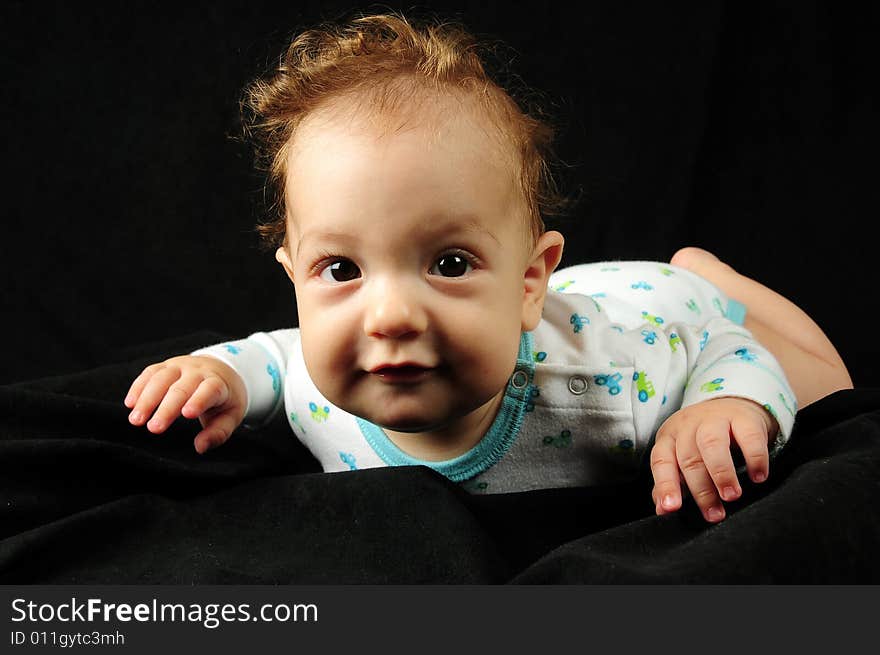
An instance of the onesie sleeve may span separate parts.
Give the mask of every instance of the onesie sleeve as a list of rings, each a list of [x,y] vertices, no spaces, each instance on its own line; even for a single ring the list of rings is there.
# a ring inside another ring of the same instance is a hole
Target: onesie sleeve
[[[779,364],[770,352],[756,341],[748,330],[725,318],[713,318],[700,327],[678,325],[668,331],[680,340],[687,351],[688,371],[681,407],[685,407],[709,399],[721,397],[738,397],[751,400],[763,406],[779,423],[779,433],[771,445],[771,455],[777,454],[791,435],[797,409],[795,397]]]
[[[234,369],[243,381],[247,394],[247,407],[243,423],[247,427],[257,427],[272,420],[283,404],[283,386],[287,371],[288,355],[296,339],[298,330],[294,328],[267,332],[257,332],[241,340],[220,343],[193,351],[192,355],[213,357],[222,361]]]

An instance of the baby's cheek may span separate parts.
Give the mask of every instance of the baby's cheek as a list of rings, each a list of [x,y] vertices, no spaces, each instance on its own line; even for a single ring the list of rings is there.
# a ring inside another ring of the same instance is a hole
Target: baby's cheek
[[[333,340],[319,338],[312,340],[307,332],[302,332],[302,338],[303,356],[307,371],[313,382],[318,389],[327,399],[336,404],[348,374],[351,370],[352,358],[350,352],[343,348],[335,347]]]
[[[469,355],[469,362],[462,366],[462,376],[469,393],[490,397],[505,387],[515,368],[521,335],[518,331],[507,335],[495,334],[489,332],[474,336],[471,342],[473,346]]]

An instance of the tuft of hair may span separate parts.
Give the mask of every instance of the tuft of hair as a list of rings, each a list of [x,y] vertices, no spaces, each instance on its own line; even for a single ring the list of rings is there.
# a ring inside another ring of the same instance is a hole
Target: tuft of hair
[[[253,143],[257,167],[267,175],[265,191],[269,206],[268,219],[256,226],[265,247],[276,248],[285,243],[286,231],[285,179],[289,149],[299,124],[315,110],[339,98],[361,99],[361,104],[380,114],[402,110],[436,92],[475,99],[510,147],[515,159],[516,176],[526,207],[530,238],[537,239],[544,230],[543,216],[561,215],[567,202],[559,192],[551,172],[553,129],[539,108],[524,109],[513,97],[514,89],[505,90],[487,70],[487,62],[494,61],[497,52],[489,42],[481,42],[459,23],[432,18],[417,23],[398,13],[362,15],[341,23],[326,23],[294,37],[275,68],[246,87],[241,103],[245,138]],[[523,95],[534,94],[519,81]],[[511,77],[510,87],[519,79]]]

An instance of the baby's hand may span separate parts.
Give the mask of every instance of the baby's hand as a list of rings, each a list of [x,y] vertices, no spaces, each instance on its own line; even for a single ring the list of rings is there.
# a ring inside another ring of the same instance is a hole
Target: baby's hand
[[[125,406],[133,410],[129,416],[129,422],[137,426],[146,424],[147,429],[156,435],[164,432],[180,414],[189,419],[198,418],[203,428],[194,438],[195,450],[201,454],[214,447],[223,444],[243,420],[247,403],[247,393],[242,380],[234,370],[222,362],[213,358],[198,356],[178,356],[147,367],[133,382],[124,401]]]
[[[734,501],[742,492],[736,474],[731,452],[732,440],[737,444],[744,458],[750,479],[758,484],[767,478],[769,468],[768,435],[775,435],[779,429],[776,420],[758,403],[743,398],[725,397],[705,401],[683,408],[669,417],[658,430],[650,461],[655,483],[652,494],[658,516],[680,509],[682,503],[680,474],[706,520],[715,523],[725,518],[725,511],[721,501]]]

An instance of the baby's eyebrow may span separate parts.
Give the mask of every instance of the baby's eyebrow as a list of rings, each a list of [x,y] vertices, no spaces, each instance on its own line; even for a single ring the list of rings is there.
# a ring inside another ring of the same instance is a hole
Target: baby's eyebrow
[[[484,225],[480,223],[477,219],[470,217],[455,217],[449,218],[443,217],[439,217],[428,222],[429,228],[425,229],[427,233],[433,236],[441,236],[461,231],[470,232],[474,232],[487,235],[500,246],[500,240]]]
[[[296,244],[295,254],[299,252],[303,243],[307,240],[331,241],[336,243],[351,244],[355,242],[356,238],[349,233],[336,231],[322,230],[306,232],[300,236]]]
[[[500,240],[485,226],[476,219],[471,217],[433,217],[424,221],[424,234],[434,239],[443,237],[458,232],[471,232],[486,235],[494,241],[497,245],[501,245]],[[330,230],[316,230],[306,232],[297,240],[295,254],[299,253],[304,242],[308,240],[330,241],[343,245],[354,245],[357,241],[357,237],[349,233]]]

